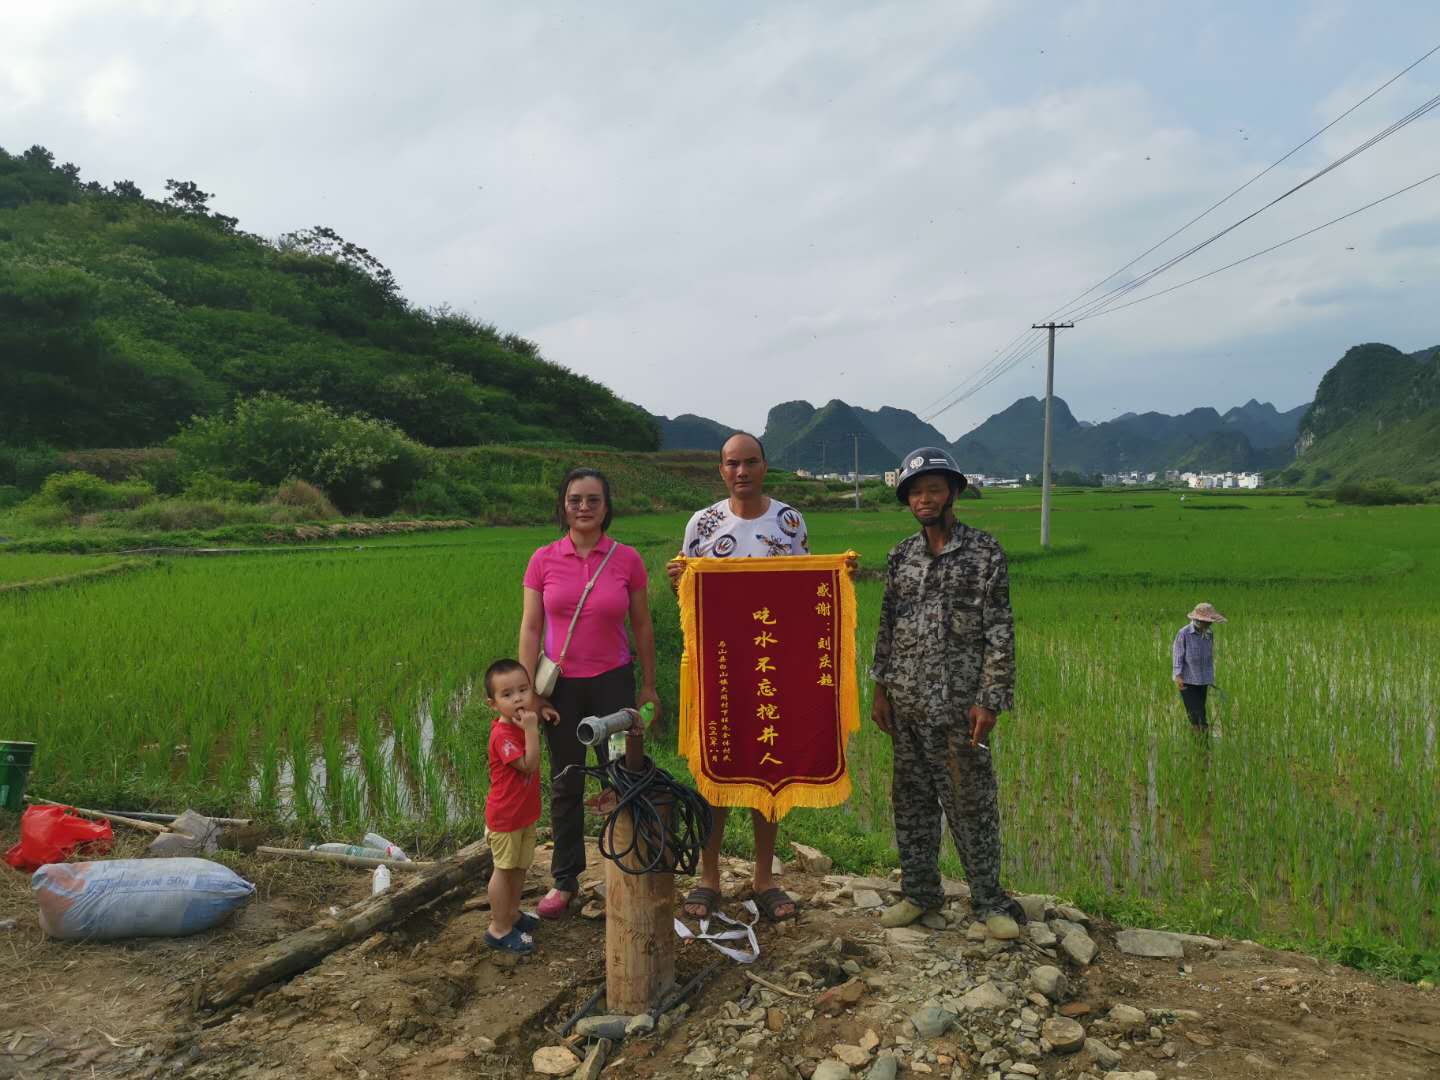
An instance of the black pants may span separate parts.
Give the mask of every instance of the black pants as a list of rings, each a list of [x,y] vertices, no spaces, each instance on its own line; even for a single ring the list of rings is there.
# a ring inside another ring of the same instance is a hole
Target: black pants
[[[1209,687],[1207,684],[1186,684],[1180,691],[1181,698],[1191,723],[1194,728],[1201,730],[1209,729],[1206,713],[1206,705]]]
[[[579,721],[592,716],[602,716],[626,707],[633,708],[636,702],[633,667],[627,664],[595,676],[582,678],[560,677],[550,700],[561,716],[557,724],[542,724],[549,752],[551,784],[550,793],[553,837],[552,874],[557,890],[578,892],[578,878],[586,866],[584,838],[584,775],[576,769],[562,778],[558,775],[569,765],[585,765],[587,748],[579,742],[576,732]],[[602,764],[608,760],[607,747],[602,743],[594,747],[598,762]]]

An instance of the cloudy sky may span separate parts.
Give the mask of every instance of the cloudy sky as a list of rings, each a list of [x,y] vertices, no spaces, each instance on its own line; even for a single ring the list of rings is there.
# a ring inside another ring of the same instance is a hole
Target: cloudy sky
[[[417,304],[449,304],[538,341],[547,355],[661,414],[696,413],[759,428],[771,403],[798,398],[930,411],[1026,327],[1099,281],[1269,164],[1440,41],[1440,6],[1429,0],[1194,3],[1149,2],[660,3],[92,2],[0,0],[0,145],[14,152],[40,142],[96,180],[130,178],[155,195],[169,176],[196,181],[249,230],[267,235],[325,223],[378,254]],[[1309,399],[1320,376],[1351,343],[1384,340],[1408,351],[1440,343],[1440,180],[1282,250],[1158,300],[1086,322],[1060,336],[1056,388],[1081,418],[1268,399],[1285,409]],[[1156,279],[1154,290],[1217,267],[1440,171],[1440,109]],[[1440,92],[1440,52],[1134,270],[1143,270],[1240,218]],[[952,437],[1023,395],[1043,393],[1044,355],[1037,353],[936,421]]]

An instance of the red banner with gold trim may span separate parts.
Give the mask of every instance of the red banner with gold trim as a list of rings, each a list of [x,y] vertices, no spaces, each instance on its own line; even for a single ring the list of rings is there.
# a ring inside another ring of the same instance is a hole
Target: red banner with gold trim
[[[845,555],[728,559],[688,559],[678,588],[685,648],[681,674],[680,750],[687,758],[698,789],[713,805],[755,807],[774,821],[796,806],[821,807],[842,804],[851,793],[846,757],[847,738],[860,727],[855,653],[856,602]]]

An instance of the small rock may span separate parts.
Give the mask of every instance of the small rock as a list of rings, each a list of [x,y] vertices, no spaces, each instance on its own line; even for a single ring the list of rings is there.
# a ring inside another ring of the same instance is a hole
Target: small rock
[[[579,1066],[580,1060],[568,1046],[548,1046],[536,1050],[532,1056],[532,1071],[549,1076],[568,1076]]]
[[[1057,905],[1057,912],[1061,918],[1088,928],[1091,922],[1090,917],[1082,910],[1070,905]]]
[[[929,940],[929,935],[924,931],[907,926],[890,928],[885,931],[886,940],[890,945],[905,948],[912,948],[923,945]]]
[[[1140,1070],[1138,1071],[1113,1071],[1107,1074],[1106,1080],[1158,1080],[1157,1074],[1149,1070]]]
[[[583,1037],[604,1038],[619,1041],[625,1038],[632,1017],[620,1015],[585,1016],[575,1024],[574,1031]]]
[[[717,1057],[716,1051],[708,1045],[701,1045],[693,1050],[682,1059],[682,1063],[697,1068],[708,1068],[716,1063]]]
[[[496,1048],[496,1043],[494,1039],[487,1036],[478,1036],[474,1043],[476,1050],[482,1053],[492,1053]]]
[[[853,1074],[848,1066],[839,1061],[831,1059],[826,1059],[817,1064],[810,1080],[850,1080]]]
[[[898,1070],[898,1060],[894,1055],[886,1053],[880,1053],[865,1076],[865,1080],[895,1080]]]
[[[779,1032],[784,1029],[786,1020],[786,1015],[783,1010],[777,1007],[771,1007],[766,1009],[766,1016],[765,1020],[766,1028],[772,1032]]]
[[[812,874],[824,874],[829,872],[833,866],[833,859],[814,848],[791,841],[791,846],[803,870]]]
[[[1084,1046],[1086,1039],[1085,1029],[1075,1020],[1063,1017],[1051,1017],[1045,1020],[1041,1028],[1041,1036],[1051,1044],[1055,1051],[1066,1054],[1076,1052]]]
[[[1116,934],[1116,944],[1124,954],[1141,957],[1180,959],[1184,957],[1184,942],[1178,935],[1160,931],[1141,929],[1125,929]]]
[[[1032,921],[1027,928],[1029,936],[1033,944],[1042,949],[1053,948],[1058,942],[1058,937],[1045,923]]]
[[[838,1043],[830,1048],[834,1056],[846,1065],[852,1068],[860,1068],[869,1062],[870,1054],[858,1045]]]
[[[1008,915],[1002,914],[995,914],[986,919],[985,925],[990,937],[997,940],[1004,941],[1016,940],[1019,936],[1019,926],[1015,919]]]
[[[1002,991],[992,983],[984,983],[968,991],[960,1000],[960,1005],[967,1011],[973,1011],[995,1009],[1004,1009],[1010,1006],[1010,1001]]]
[[[590,901],[583,906],[580,913],[583,918],[594,920],[603,918],[605,914],[605,908],[602,901]]]
[[[1023,1062],[1011,1063],[1007,1071],[1007,1075],[1011,1075],[1033,1077],[1039,1076],[1040,1072],[1039,1068],[1031,1064]]]
[[[865,911],[882,907],[885,903],[877,891],[869,889],[855,889],[852,894],[855,907]]]
[[[857,1041],[860,1048],[868,1053],[875,1051],[880,1046],[880,1038],[873,1029],[867,1029],[863,1036]]]
[[[935,1038],[943,1034],[957,1018],[956,1014],[936,1006],[924,1007],[910,1016],[910,1020],[919,1036],[926,1039]]]
[[[777,855],[772,855],[771,872],[772,876],[782,876],[784,869],[784,864]]]
[[[1087,1015],[1092,1011],[1090,1005],[1082,1001],[1071,1001],[1059,1006],[1057,1012],[1064,1016],[1072,1018],[1076,1018]]]
[[[1145,1012],[1132,1006],[1124,1004],[1117,1004],[1111,1008],[1107,1015],[1107,1019],[1123,1032],[1130,1032],[1146,1027],[1148,1018]]]
[[[934,911],[930,911],[922,915],[919,920],[920,924],[931,930],[942,930],[946,929],[948,925],[945,918],[940,912]]]
[[[765,1035],[764,1030],[754,1030],[746,1033],[735,1041],[734,1047],[743,1052],[749,1052],[757,1049],[764,1043]]]
[[[1087,965],[1093,961],[1098,952],[1098,947],[1092,939],[1082,930],[1073,930],[1065,935],[1061,942],[1061,949],[1076,963],[1082,966]]]
[[[1112,1069],[1120,1063],[1123,1056],[1098,1039],[1094,1038],[1086,1038],[1084,1045],[1085,1050],[1098,1065],[1107,1070]]]
[[[1020,895],[1013,897],[1021,906],[1025,913],[1028,921],[1032,923],[1042,922],[1049,906],[1049,899],[1042,895]]]
[[[650,1013],[642,1013],[630,1018],[624,1030],[624,1035],[628,1037],[648,1034],[655,1029],[655,1019]]]
[[[857,977],[853,977],[844,983],[827,990],[816,999],[814,1005],[815,1009],[835,1017],[846,1007],[851,1006],[858,1002],[864,994],[866,986],[863,980]]]
[[[984,924],[976,922],[969,925],[966,930],[966,938],[973,942],[983,942],[987,940],[989,935]]]
[[[1032,987],[1050,1001],[1057,1002],[1068,996],[1069,982],[1066,976],[1059,968],[1049,965],[1041,965],[1031,971],[1029,981]]]

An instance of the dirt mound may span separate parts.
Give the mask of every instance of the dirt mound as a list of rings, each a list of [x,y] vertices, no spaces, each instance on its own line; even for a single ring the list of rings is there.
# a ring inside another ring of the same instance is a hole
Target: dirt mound
[[[1025,898],[1033,919],[1012,942],[992,937],[972,920],[961,885],[934,926],[882,930],[874,903],[893,894],[892,880],[815,876],[789,869],[780,880],[806,904],[800,923],[761,928],[762,957],[748,969],[727,960],[685,1004],[661,1017],[654,1031],[618,1043],[610,1053],[610,1076],[778,1079],[799,1076],[1075,1077],[1154,1073],[1158,1077],[1434,1077],[1440,1064],[1440,998],[1431,993],[1243,943],[1180,941],[1180,954],[1151,959],[1121,953],[1114,929],[1043,896]],[[257,899],[226,927],[188,939],[88,945],[49,941],[40,933],[25,878],[8,870],[0,888],[0,915],[13,916],[11,976],[0,996],[0,1077],[330,1078],[335,1076],[421,1078],[527,1076],[536,1050],[563,1045],[560,1028],[603,984],[603,920],[579,917],[541,927],[539,953],[517,961],[484,948],[487,917],[476,896],[452,895],[385,932],[344,950],[233,1013],[195,1014],[195,985],[205,975],[367,893],[368,876],[345,869],[235,855],[231,861],[258,885]],[[720,955],[701,942],[680,946],[677,977],[685,982]],[[1098,950],[1083,967],[1068,956],[1066,942],[1079,930]],[[727,867],[727,898],[740,899],[749,868],[738,862]],[[602,904],[594,885],[602,878],[592,852],[586,900],[593,914]],[[1173,942],[1125,938],[1128,948],[1174,952]],[[543,849],[530,884],[537,892],[546,880]],[[583,1057],[587,1040],[572,1034],[570,1044]]]

